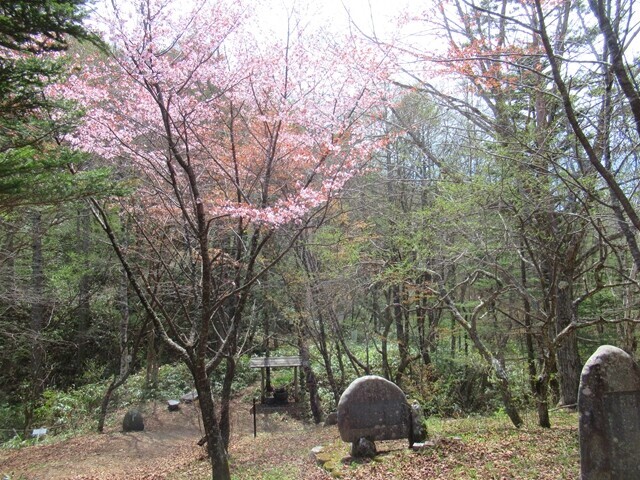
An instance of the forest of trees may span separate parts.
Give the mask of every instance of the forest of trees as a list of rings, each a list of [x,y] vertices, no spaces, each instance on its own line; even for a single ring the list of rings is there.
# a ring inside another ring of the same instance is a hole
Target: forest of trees
[[[15,428],[27,432],[47,389],[69,390],[99,376],[105,387],[98,429],[102,430],[111,395],[133,372],[147,369],[150,379],[161,363],[183,362],[199,395],[214,479],[228,479],[229,405],[237,369],[249,356],[280,352],[302,355],[303,374],[315,421],[333,408],[353,377],[373,373],[393,380],[433,414],[450,415],[503,410],[518,428],[523,410],[536,409],[540,426],[550,427],[550,408],[575,408],[582,364],[598,346],[608,342],[636,355],[638,321],[640,100],[637,14],[633,1],[433,0],[420,15],[405,15],[388,39],[364,32],[355,25],[347,35],[330,34],[290,14],[287,31],[275,36],[239,1],[194,1],[189,7],[166,1],[111,2],[90,20],[100,34],[83,27],[88,11],[84,1],[25,0],[0,4],[0,409],[11,414]],[[406,28],[439,40],[435,44],[402,32]]]

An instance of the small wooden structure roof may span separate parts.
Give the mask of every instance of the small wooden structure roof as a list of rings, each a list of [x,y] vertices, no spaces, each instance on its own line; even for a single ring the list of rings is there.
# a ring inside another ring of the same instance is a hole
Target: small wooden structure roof
[[[249,368],[263,368],[286,367],[298,367],[302,365],[302,360],[300,356],[283,356],[279,357],[254,357],[250,359]]]
[[[265,370],[269,371],[270,368],[287,367],[294,368],[294,398],[297,402],[299,397],[298,386],[298,367],[302,367],[302,360],[300,356],[282,356],[278,357],[252,357],[249,364],[250,368],[261,368],[261,402],[264,403],[266,398],[265,381]]]

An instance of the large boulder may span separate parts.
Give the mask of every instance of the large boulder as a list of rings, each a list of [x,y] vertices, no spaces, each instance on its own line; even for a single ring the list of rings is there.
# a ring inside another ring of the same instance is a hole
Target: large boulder
[[[379,376],[365,376],[354,380],[342,395],[337,408],[339,433],[344,442],[358,442],[362,437],[371,441],[409,438],[411,417],[411,410],[404,394],[400,388],[393,383]]]
[[[127,412],[124,417],[123,422],[123,432],[144,431],[144,423],[143,418],[140,412],[136,409],[132,409]]]

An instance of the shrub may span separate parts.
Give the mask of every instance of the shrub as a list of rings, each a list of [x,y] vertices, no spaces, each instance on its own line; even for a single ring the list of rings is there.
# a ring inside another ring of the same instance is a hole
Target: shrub
[[[407,394],[421,402],[427,415],[447,416],[452,417],[474,413],[486,413],[496,411],[500,405],[500,400],[498,394],[492,386],[489,372],[483,363],[472,357],[458,359],[454,358],[442,359],[433,364],[412,369],[412,374],[406,377],[404,387]]]
[[[76,429],[85,427],[88,419],[95,418],[99,410],[106,386],[104,382],[99,382],[66,391],[51,389],[44,390],[42,403],[35,411],[33,424],[45,426],[55,431],[61,429]]]

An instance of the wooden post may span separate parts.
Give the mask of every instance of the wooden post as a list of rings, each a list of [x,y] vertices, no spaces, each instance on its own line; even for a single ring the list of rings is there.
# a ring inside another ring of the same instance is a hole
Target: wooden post
[[[258,437],[257,436],[257,418],[256,420],[257,413],[256,400],[257,399],[253,398],[253,424],[254,438]]]
[[[265,381],[264,368],[261,368],[261,403],[264,403],[265,401]]]
[[[299,401],[298,382],[298,368],[296,365],[294,368],[294,401],[297,402]]]

